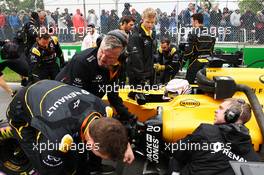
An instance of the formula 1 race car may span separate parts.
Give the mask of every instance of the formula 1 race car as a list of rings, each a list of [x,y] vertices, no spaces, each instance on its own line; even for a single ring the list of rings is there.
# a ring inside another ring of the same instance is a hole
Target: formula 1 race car
[[[157,164],[163,162],[164,155],[169,157],[172,148],[169,143],[173,143],[191,133],[202,123],[213,123],[215,111],[225,98],[231,97],[244,99],[250,103],[254,114],[250,121],[245,125],[249,128],[254,148],[258,152],[263,151],[264,115],[262,110],[262,106],[264,102],[264,95],[263,91],[264,85],[264,69],[246,68],[208,68],[199,71],[197,74],[197,86],[192,86],[190,94],[185,94],[179,95],[174,91],[170,92],[166,89],[142,91],[127,89],[121,89],[119,93],[123,99],[125,104],[131,112],[135,114],[142,123],[135,126],[133,131],[131,126],[130,128],[132,135],[132,141],[135,146],[134,150],[145,157],[147,161],[143,169],[143,174],[147,174],[150,172],[156,172],[157,175],[161,172],[160,167],[153,170],[153,164],[147,169],[150,162]],[[181,93],[185,90],[179,89]]]
[[[135,174],[147,174],[154,173],[158,174],[162,171],[157,167],[160,162],[160,157],[168,158],[168,155],[164,148],[165,144],[174,142],[182,138],[191,133],[202,123],[213,123],[213,116],[215,111],[223,99],[231,97],[241,98],[250,103],[254,115],[246,125],[249,128],[254,148],[258,152],[263,150],[264,122],[264,116],[262,106],[264,103],[264,70],[255,68],[238,68],[209,68],[200,70],[197,74],[197,84],[188,89],[190,93],[186,94],[176,93],[172,91],[168,91],[166,88],[160,87],[156,89],[145,89],[135,90],[128,87],[119,90],[119,94],[130,111],[138,117],[138,120],[132,123],[124,122],[128,129],[131,143],[134,145],[134,151],[144,158],[144,163],[152,166],[149,171],[148,166],[143,166],[143,170]],[[4,121],[0,123],[0,169],[9,175],[26,174],[34,174],[34,171],[25,155],[17,143],[13,138],[12,128]],[[134,174],[125,172],[116,174]]]

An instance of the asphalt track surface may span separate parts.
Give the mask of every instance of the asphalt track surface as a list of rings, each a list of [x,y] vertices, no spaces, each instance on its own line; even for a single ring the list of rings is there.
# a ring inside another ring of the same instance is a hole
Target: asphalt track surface
[[[117,168],[117,172],[112,174],[113,175],[141,175],[144,165],[144,160],[142,157],[138,156],[136,156],[136,158],[134,162],[130,165],[126,165],[115,162],[109,161],[103,161],[104,164],[109,164]],[[8,106],[12,99],[1,87],[0,89],[0,120],[5,120],[6,118],[6,110]],[[14,90],[18,90],[20,88],[20,84],[16,83],[9,83],[10,87]],[[154,173],[149,172],[148,175],[157,175],[156,173],[152,174]],[[0,171],[0,175],[1,175],[1,169]],[[117,167],[122,167],[120,168]],[[161,174],[163,174],[162,172]]]
[[[6,119],[6,110],[8,106],[8,105],[11,101],[12,98],[0,87],[0,120],[2,119]],[[20,84],[18,83],[9,83],[9,86],[14,90],[18,90],[20,88]]]

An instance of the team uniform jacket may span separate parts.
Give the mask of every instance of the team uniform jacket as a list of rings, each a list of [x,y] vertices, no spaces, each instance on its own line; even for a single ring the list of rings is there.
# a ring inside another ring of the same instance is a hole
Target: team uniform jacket
[[[110,103],[116,110],[118,114],[122,117],[128,117],[131,115],[123,104],[122,100],[118,94],[118,86],[117,82],[120,71],[120,66],[114,67],[112,71],[111,71],[98,65],[97,56],[98,48],[91,48],[83,51],[75,55],[69,63],[63,68],[61,72],[57,75],[56,80],[61,81],[68,84],[82,88],[95,95],[101,98],[106,94]]]
[[[176,75],[176,74],[182,66],[178,56],[176,48],[172,46],[171,45],[168,52],[163,52],[161,48],[162,47],[159,47],[158,52],[158,58],[156,62],[160,64],[161,65],[165,65],[165,68],[163,78],[164,80],[167,79],[168,81]],[[166,82],[162,82],[164,83]]]
[[[81,125],[86,117],[93,112],[100,112],[101,115],[105,115],[105,108],[106,106],[101,99],[88,92],[85,90],[59,82],[50,80],[42,80],[26,88],[23,88],[15,97],[10,104],[6,114],[12,127],[20,126],[16,130],[21,134],[24,126],[29,125],[39,131],[50,140],[54,142],[60,141],[65,134],[69,134],[76,137],[80,131]],[[22,127],[22,129],[18,129]]]
[[[144,80],[145,79],[153,76],[154,74],[153,66],[154,62],[154,55],[156,54],[157,46],[157,45],[154,32],[152,32],[149,36],[147,33],[144,29],[141,23],[139,26],[135,26],[132,31],[132,35],[129,38],[129,40],[127,48],[130,55],[128,58],[128,76],[131,77],[135,77],[138,79]]]
[[[59,72],[59,66],[63,66],[65,64],[63,54],[59,44],[58,39],[57,37],[51,37],[51,39],[47,48],[44,48],[40,47],[36,42],[33,46],[30,51],[30,67],[33,75],[39,79],[55,79],[56,76]],[[59,59],[59,64],[58,66],[57,59],[58,57]]]
[[[63,53],[60,47],[60,45],[57,37],[51,37],[51,39],[49,43],[48,48],[43,48],[37,45],[39,44],[35,43],[31,49],[30,56],[31,54],[31,64],[40,66],[41,65],[51,64],[56,63],[56,59],[59,58],[60,64],[62,64],[63,66],[64,62]]]
[[[192,134],[177,142],[178,146],[186,144],[186,149],[178,150],[173,153],[173,157],[177,160],[176,161],[173,167],[182,175],[205,175],[216,175],[220,174],[229,175],[233,175],[234,173],[228,161],[238,161],[242,162],[249,161],[258,161],[260,160],[258,156],[254,151],[251,140],[248,130],[244,125],[230,124],[215,125],[207,124],[201,124]],[[191,145],[195,145],[200,144],[202,149],[195,149],[195,147],[191,147]],[[215,146],[212,144],[217,144]]]

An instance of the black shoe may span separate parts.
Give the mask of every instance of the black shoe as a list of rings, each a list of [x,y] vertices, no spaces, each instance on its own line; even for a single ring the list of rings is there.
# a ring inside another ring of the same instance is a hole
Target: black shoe
[[[102,164],[98,167],[97,167],[94,169],[90,171],[90,175],[109,175],[115,172],[115,168],[113,166],[109,165],[106,165]]]

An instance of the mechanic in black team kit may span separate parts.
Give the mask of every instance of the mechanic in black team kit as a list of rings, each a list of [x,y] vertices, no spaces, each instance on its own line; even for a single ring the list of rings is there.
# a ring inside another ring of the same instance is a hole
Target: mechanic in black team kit
[[[119,58],[124,51],[127,44],[127,34],[119,30],[115,30],[109,32],[103,39],[101,43],[99,48],[90,48],[83,51],[75,55],[69,63],[63,68],[61,72],[57,75],[56,80],[75,86],[82,88],[95,95],[101,98],[107,93],[107,96],[110,103],[116,110],[120,117],[125,120],[129,119],[133,116],[127,109],[123,104],[122,99],[118,96],[117,81],[120,72],[121,62]],[[110,90],[106,88],[111,86]]]
[[[203,14],[199,13],[195,13],[197,14],[192,15],[192,30],[188,35],[187,41],[188,41],[187,45],[184,48],[184,54],[182,60],[182,67],[187,61],[188,60],[189,61],[186,74],[186,78],[190,84],[194,84],[196,79],[196,75],[199,70],[205,67],[206,63],[202,62],[201,63],[199,58],[201,58],[211,56],[213,55],[213,53],[215,42],[215,37],[214,37],[209,33],[207,28],[203,26]]]
[[[65,175],[75,169],[75,174],[82,175],[90,175],[94,167],[89,161],[87,164],[87,150],[92,152],[103,159],[122,160],[129,164],[135,159],[129,143],[125,128],[118,120],[111,118],[112,112],[108,112],[108,108],[101,99],[82,89],[59,82],[50,80],[43,80],[24,88],[17,93],[7,109],[7,117],[10,125],[14,131],[15,137],[19,142],[21,147],[38,173],[42,175]]]
[[[68,64],[63,68],[61,72],[57,75],[56,80],[75,86],[79,87],[86,90],[91,93],[101,98],[106,94],[110,103],[115,109],[120,117],[120,120],[134,120],[137,118],[131,114],[123,104],[123,102],[118,93],[118,78],[120,73],[122,60],[121,62],[120,58],[123,58],[122,54],[125,50],[127,43],[128,38],[126,33],[119,30],[115,30],[109,32],[103,39],[99,47],[100,48],[90,48],[76,54]],[[101,160],[96,157],[92,154],[90,154],[90,160],[97,165],[100,165]],[[103,175],[102,171],[103,172],[107,173],[109,168],[111,167],[101,166],[100,171]]]
[[[30,58],[30,66],[32,74],[35,78],[40,80],[45,79],[50,79],[54,80],[56,76],[59,72],[60,71],[60,67],[64,66],[64,60],[63,53],[61,49],[60,45],[56,36],[50,36],[44,29],[44,32],[40,31],[36,40],[36,42],[30,50],[29,56]]]
[[[229,161],[237,161],[241,162],[252,161],[261,161],[253,148],[251,138],[248,130],[245,125],[251,118],[251,109],[249,104],[242,99],[229,98],[224,101],[215,112],[215,116],[214,125],[210,124],[201,124],[193,133],[178,141],[177,144],[183,144],[190,145],[191,149],[179,150],[173,152],[173,160],[171,166],[172,171],[178,172],[182,175],[214,175],[218,174],[229,175],[234,175],[234,171],[233,171]],[[207,145],[209,149],[203,147],[198,145]]]

